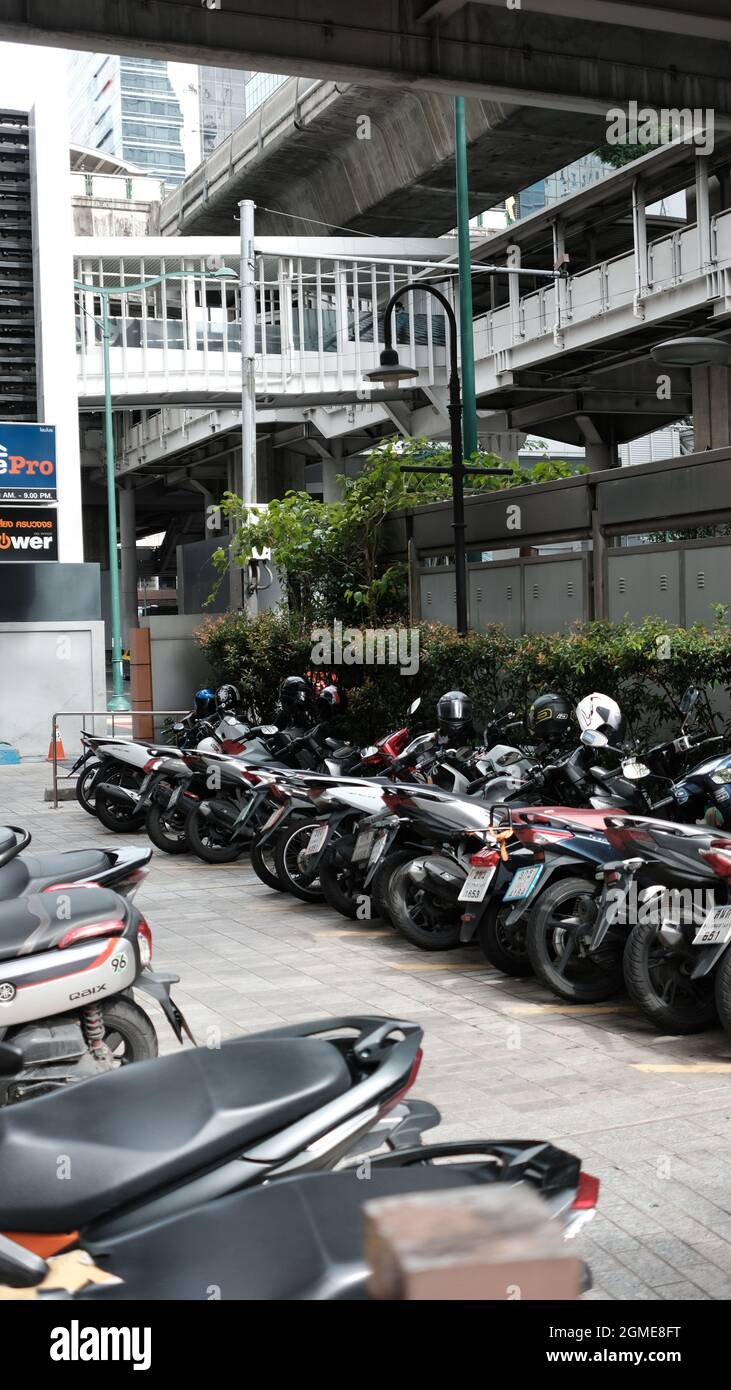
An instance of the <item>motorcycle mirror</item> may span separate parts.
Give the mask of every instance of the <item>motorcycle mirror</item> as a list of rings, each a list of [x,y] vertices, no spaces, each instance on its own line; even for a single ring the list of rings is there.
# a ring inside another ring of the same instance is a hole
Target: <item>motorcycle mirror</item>
[[[20,1048],[13,1044],[1,1042],[0,1045],[0,1075],[7,1076],[12,1076],[17,1074],[23,1069],[24,1063],[23,1053]]]
[[[685,716],[691,712],[700,697],[700,690],[696,687],[690,686],[685,691],[680,703],[680,711]]]
[[[608,746],[609,741],[606,735],[596,730],[587,729],[582,732],[580,737],[582,744],[591,747],[601,747]]]
[[[421,703],[421,697],[419,697],[409,706],[408,713],[409,716],[413,716],[417,712],[420,707]]]
[[[622,771],[624,776],[629,780],[640,780],[650,775],[650,770],[647,765],[636,759],[628,759],[622,763]]]

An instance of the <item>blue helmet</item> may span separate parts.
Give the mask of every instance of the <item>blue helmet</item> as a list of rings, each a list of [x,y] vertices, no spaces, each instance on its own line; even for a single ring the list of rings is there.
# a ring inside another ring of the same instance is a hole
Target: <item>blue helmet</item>
[[[216,699],[214,691],[209,688],[202,688],[195,692],[194,701],[195,712],[198,718],[205,718],[209,715],[214,712],[215,708]]]

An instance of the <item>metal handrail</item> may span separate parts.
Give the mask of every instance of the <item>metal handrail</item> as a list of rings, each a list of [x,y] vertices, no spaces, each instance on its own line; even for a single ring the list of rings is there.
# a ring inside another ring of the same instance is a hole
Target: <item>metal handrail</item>
[[[54,712],[52,716],[51,739],[52,755],[53,809],[57,810],[59,805],[58,790],[58,772],[57,739],[58,722],[60,718],[79,717],[83,718],[82,732],[86,732],[86,717],[112,719],[112,731],[110,737],[121,737],[115,733],[115,718],[158,717],[182,716],[190,713],[190,709],[180,710],[150,710],[146,709],[123,711],[112,711],[104,709],[83,711],[65,710]],[[132,733],[127,740],[131,742],[137,741]]]

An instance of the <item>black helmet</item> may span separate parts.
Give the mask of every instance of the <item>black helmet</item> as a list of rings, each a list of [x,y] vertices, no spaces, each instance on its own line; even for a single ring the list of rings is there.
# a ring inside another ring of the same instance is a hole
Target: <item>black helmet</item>
[[[220,687],[216,693],[216,699],[219,710],[235,710],[239,702],[239,693],[237,688],[232,684],[225,684]]]
[[[436,710],[439,734],[452,737],[456,736],[467,737],[473,733],[473,707],[471,699],[462,691],[453,690],[444,694],[437,703]]]
[[[532,704],[528,712],[526,724],[530,735],[540,743],[559,744],[566,736],[570,728],[571,706],[564,696],[552,692],[539,696]]]
[[[344,691],[337,685],[331,684],[324,687],[317,696],[316,706],[318,717],[324,721],[343,713],[347,706],[347,697]]]
[[[215,692],[209,688],[202,688],[195,692],[194,699],[194,705],[196,716],[201,719],[205,718],[213,712],[215,708],[216,699]]]
[[[307,709],[312,700],[312,688],[305,679],[299,676],[289,676],[282,681],[279,693],[279,698],[282,708],[288,712]]]

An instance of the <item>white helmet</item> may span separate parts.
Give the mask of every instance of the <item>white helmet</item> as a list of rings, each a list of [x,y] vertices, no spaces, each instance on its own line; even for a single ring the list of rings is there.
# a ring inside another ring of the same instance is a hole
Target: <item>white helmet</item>
[[[601,731],[614,743],[619,742],[624,735],[625,721],[620,708],[616,701],[606,695],[595,692],[583,698],[576,707],[576,715],[582,731],[589,730]]]

